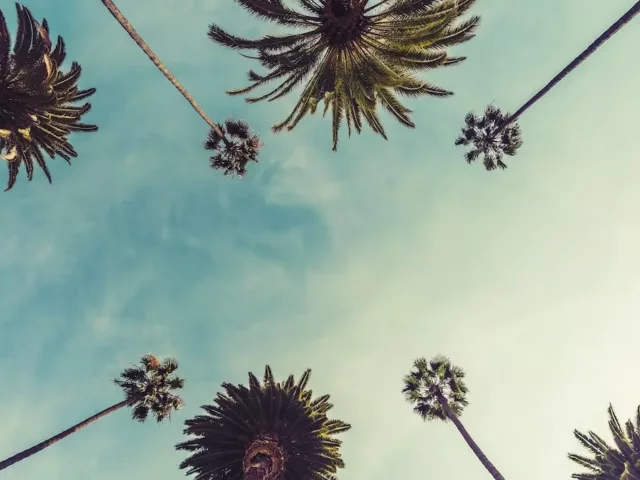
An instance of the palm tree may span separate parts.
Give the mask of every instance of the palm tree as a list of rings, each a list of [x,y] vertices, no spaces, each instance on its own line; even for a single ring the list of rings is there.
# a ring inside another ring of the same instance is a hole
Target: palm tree
[[[214,41],[232,49],[257,51],[255,57],[269,72],[262,75],[250,70],[248,76],[251,83],[248,87],[227,92],[232,95],[246,94],[272,81],[279,81],[278,86],[262,96],[245,98],[247,102],[272,101],[288,94],[296,87],[304,84],[303,90],[293,110],[285,120],[273,126],[274,133],[285,129],[292,130],[307,113],[314,113],[319,103],[324,101],[324,113],[332,109],[333,150],[337,150],[338,132],[342,121],[346,119],[349,136],[353,127],[360,134],[363,118],[374,131],[386,139],[386,134],[377,112],[377,105],[381,104],[403,125],[414,128],[409,109],[400,103],[397,95],[412,97],[427,95],[439,97],[450,96],[451,92],[421,80],[414,75],[416,71],[458,64],[464,57],[449,57],[445,48],[470,40],[479,22],[477,15],[458,23],[459,18],[474,4],[474,0],[297,0],[301,11],[285,6],[281,0],[235,0],[258,17],[295,29],[291,34],[280,36],[267,35],[257,40],[249,40],[228,33],[215,24],[210,26],[209,37]]]
[[[124,400],[115,404],[58,434],[38,444],[0,462],[0,471],[39,452],[111,413],[125,407],[131,407],[132,418],[143,423],[151,412],[159,423],[170,418],[172,412],[183,407],[183,400],[172,392],[184,387],[184,379],[173,375],[179,366],[175,359],[166,359],[161,362],[153,355],[146,355],[141,358],[140,365],[125,369],[118,379],[113,380],[115,384],[122,388],[125,396]]]
[[[230,168],[240,176],[244,174],[246,164],[250,161],[257,161],[258,153],[263,144],[257,140],[257,136],[247,134],[246,138],[229,133],[229,138],[223,129],[211,120],[200,106],[185,88],[160,60],[133,27],[112,0],[102,0],[102,2],[112,15],[148,57],[190,104],[193,108],[209,126],[211,130],[205,143],[205,148],[212,149],[208,146],[213,138],[218,138],[215,149],[219,151],[230,164]],[[245,125],[245,122],[236,122]]]
[[[72,132],[91,132],[97,130],[97,126],[81,123],[80,118],[91,109],[89,102],[77,107],[73,104],[94,95],[96,89],[78,90],[77,83],[82,72],[79,63],[73,62],[69,71],[63,74],[60,68],[66,57],[64,40],[59,36],[54,48],[51,40],[48,23],[45,19],[39,24],[28,9],[16,3],[18,22],[16,38],[11,52],[11,40],[5,17],[0,9],[0,157],[8,164],[8,182],[6,192],[15,185],[20,166],[24,165],[28,180],[32,180],[35,163],[41,168],[51,184],[52,179],[45,158],[45,152],[51,159],[57,155],[69,162],[78,154],[66,137]]]
[[[569,453],[569,459],[588,469],[588,472],[573,474],[572,478],[580,480],[640,480],[640,405],[636,411],[635,423],[628,419],[623,429],[610,404],[608,409],[609,419],[609,428],[612,434],[616,447],[611,447],[599,436],[590,430],[586,435],[574,429],[574,434],[578,440],[589,452],[594,458]]]
[[[465,373],[461,368],[451,364],[450,360],[445,357],[439,355],[428,361],[424,358],[415,359],[413,369],[404,378],[404,385],[403,392],[407,401],[414,405],[414,411],[425,420],[433,420],[452,421],[471,449],[495,480],[504,480],[504,478],[496,468],[489,460],[472,438],[458,418],[468,403],[467,397],[468,390],[464,382]]]
[[[341,421],[327,418],[327,412],[332,408],[327,394],[312,400],[312,391],[306,389],[311,370],[306,370],[297,382],[291,374],[284,383],[275,383],[271,368],[266,366],[262,384],[253,374],[249,372],[249,387],[223,383],[224,393],[218,393],[213,405],[206,405],[202,407],[206,414],[197,416],[186,421],[185,434],[196,437],[175,446],[179,450],[185,450],[193,454],[180,464],[180,469],[188,469],[187,474],[196,474],[196,479],[219,480],[293,480],[297,479],[336,480],[337,469],[345,467],[340,452],[341,441],[333,436],[348,430],[351,426]]]
[[[548,83],[514,113],[510,115],[491,105],[486,109],[483,117],[479,118],[472,113],[467,114],[461,136],[456,139],[455,144],[461,146],[472,146],[465,154],[466,163],[470,163],[484,155],[483,164],[487,170],[493,170],[497,167],[506,170],[507,166],[503,161],[503,155],[513,156],[522,144],[519,127],[516,122],[519,117],[592,54],[640,12],[640,1],[638,1],[612,25],[582,52]]]
[[[220,144],[223,139],[215,130],[211,130],[205,143],[205,149],[218,152],[210,158],[210,165],[213,169],[224,170],[224,175],[232,174],[242,177],[246,174],[246,164],[250,161],[258,162],[257,156],[262,144],[256,135],[251,132],[246,122],[227,119],[224,126],[220,126],[221,133],[227,135],[233,140],[230,148],[220,148]]]

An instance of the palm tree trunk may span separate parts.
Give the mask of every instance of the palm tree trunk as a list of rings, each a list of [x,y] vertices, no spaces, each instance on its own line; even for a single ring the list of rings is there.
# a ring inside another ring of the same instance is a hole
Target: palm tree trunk
[[[26,458],[31,456],[61,440],[85,427],[103,417],[127,405],[131,402],[124,400],[96,414],[60,433],[42,442],[0,462],[0,471]]]
[[[610,27],[592,43],[546,85],[504,122],[493,135],[494,137],[501,133],[503,129],[516,120],[530,107],[540,99],[566,76],[576,68],[593,53],[639,13],[640,13],[640,1],[638,1]]]
[[[501,473],[497,469],[489,460],[472,438],[460,421],[449,405],[447,400],[440,392],[436,392],[436,395],[440,403],[449,417],[474,453],[480,461],[489,472],[495,480],[505,480]]]
[[[120,24],[141,49],[143,50],[148,57],[190,104],[201,117],[222,139],[227,147],[231,144],[218,125],[212,121],[180,82],[178,81],[146,43],[114,3],[112,0],[102,0],[102,2],[112,15]]]

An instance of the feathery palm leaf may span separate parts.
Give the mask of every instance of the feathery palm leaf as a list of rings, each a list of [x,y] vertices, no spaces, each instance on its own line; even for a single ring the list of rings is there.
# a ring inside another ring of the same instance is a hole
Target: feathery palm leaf
[[[351,428],[341,420],[329,420],[326,413],[332,408],[327,395],[313,399],[311,390],[306,389],[311,374],[308,369],[296,383],[292,374],[283,382],[275,382],[271,369],[267,365],[262,383],[250,372],[248,386],[223,383],[224,393],[218,393],[213,405],[202,406],[204,413],[186,421],[185,434],[195,437],[177,445],[176,449],[191,452],[191,456],[180,464],[180,469],[187,469],[187,474],[195,474],[198,480],[235,480],[239,479],[278,480],[310,479],[317,480],[335,480],[337,469],[345,467],[340,452],[341,441],[334,436]]]
[[[274,131],[291,130],[309,113],[314,113],[319,103],[324,101],[326,111],[332,109],[333,151],[337,149],[338,133],[344,119],[350,134],[353,127],[359,134],[363,119],[375,132],[386,138],[386,133],[376,112],[379,103],[404,126],[415,127],[408,114],[412,112],[400,103],[398,96],[416,97],[425,95],[444,97],[453,93],[420,80],[414,72],[458,64],[464,58],[449,56],[445,49],[472,39],[480,17],[474,16],[460,23],[459,19],[476,0],[387,0],[375,3],[369,0],[297,0],[300,9],[286,7],[281,0],[235,0],[257,17],[294,28],[303,29],[300,33],[279,36],[269,35],[255,41],[230,34],[215,24],[210,26],[209,37],[215,42],[232,49],[256,51],[254,58],[269,72],[263,75],[249,70],[249,87],[226,92],[233,95],[243,95],[272,82],[279,84],[263,95],[245,98],[248,102],[271,101],[283,97],[299,86],[305,86],[295,106],[287,118],[273,126]]]
[[[246,122],[229,119],[227,119],[224,124],[218,127],[224,135],[224,139],[216,130],[211,129],[205,144],[205,149],[218,152],[214,156],[210,157],[210,164],[213,169],[223,170],[225,175],[236,175],[242,178],[246,173],[246,166],[251,161],[258,163],[258,153],[263,144],[256,135],[251,132],[249,126]],[[227,142],[223,141],[226,137]]]
[[[580,480],[640,480],[640,405],[636,410],[636,421],[628,420],[623,428],[610,404],[608,409],[609,419],[609,428],[614,439],[615,447],[610,446],[596,433],[589,431],[586,435],[575,429],[574,434],[580,443],[589,453],[590,457],[574,454],[568,454],[569,459],[585,468],[586,472],[573,474],[572,478]]]
[[[154,355],[146,355],[141,358],[140,365],[125,369],[118,379],[114,379],[114,383],[122,388],[127,402],[132,409],[132,418],[143,423],[147,419],[149,412],[153,414],[158,422],[169,419],[173,411],[181,409],[184,403],[181,397],[177,396],[174,392],[184,387],[184,379],[174,375],[178,367],[177,361],[171,358],[165,359],[161,362]]]
[[[65,44],[60,36],[54,48],[50,36],[47,21],[37,22],[27,8],[16,3],[18,22],[16,39],[12,50],[10,36],[4,15],[0,10],[0,157],[8,163],[8,191],[15,185],[20,166],[24,165],[28,180],[32,179],[35,162],[42,170],[51,184],[52,179],[45,159],[45,152],[51,159],[58,155],[68,162],[78,154],[68,140],[69,133],[97,131],[97,126],[81,123],[81,117],[91,109],[89,102],[79,106],[73,104],[94,95],[95,89],[81,90],[76,86],[81,74],[80,64],[73,62],[69,71],[65,73],[59,70],[66,57]]]

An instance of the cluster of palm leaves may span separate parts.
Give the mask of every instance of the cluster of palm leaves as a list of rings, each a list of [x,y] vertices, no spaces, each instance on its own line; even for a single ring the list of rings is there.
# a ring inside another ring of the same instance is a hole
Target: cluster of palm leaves
[[[90,110],[90,103],[79,106],[73,104],[91,96],[96,89],[81,90],[76,86],[81,73],[80,64],[73,62],[68,72],[59,70],[66,57],[65,44],[60,36],[53,48],[46,19],[38,23],[27,9],[16,3],[18,21],[17,34],[12,51],[10,36],[5,17],[0,10],[0,158],[7,162],[9,175],[7,191],[14,186],[21,164],[25,167],[28,180],[32,179],[35,162],[43,171],[50,183],[51,176],[45,160],[45,153],[52,159],[57,155],[69,162],[77,153],[66,137],[72,132],[89,132],[98,130],[96,126],[79,122],[82,116]]]
[[[229,119],[227,119],[224,124],[219,126],[219,131],[211,129],[205,144],[205,149],[215,151],[216,154],[210,158],[210,164],[213,169],[224,171],[224,175],[236,175],[242,178],[246,173],[246,167],[249,162],[258,162],[258,155],[262,144],[257,135],[251,132],[249,125],[245,122]]]
[[[275,382],[270,366],[266,366],[262,383],[250,372],[248,386],[226,383],[222,385],[225,393],[218,393],[213,405],[203,406],[205,414],[186,421],[185,434],[196,437],[177,445],[177,449],[193,453],[179,466],[198,479],[219,480],[243,479],[270,480],[288,480],[305,479],[332,480],[344,463],[339,452],[341,441],[334,436],[350,429],[350,425],[338,420],[328,418],[327,413],[332,407],[327,394],[313,399],[312,391],[307,389],[311,371],[305,371],[298,381],[291,375],[283,382]]]
[[[291,114],[283,121],[274,125],[273,130],[278,132],[285,128],[291,131],[306,114],[315,112],[320,103],[324,102],[324,113],[331,109],[333,150],[337,149],[339,127],[345,119],[350,135],[353,127],[359,133],[364,121],[377,133],[387,138],[376,108],[381,105],[406,127],[415,127],[408,114],[412,112],[399,101],[398,96],[415,97],[426,95],[442,97],[453,93],[417,78],[413,72],[457,64],[465,57],[450,57],[445,49],[473,38],[480,17],[473,16],[463,21],[458,21],[476,0],[389,0],[378,2],[366,0],[298,0],[299,10],[288,7],[280,0],[239,0],[240,4],[258,17],[304,31],[278,36],[269,35],[257,40],[245,39],[228,33],[215,24],[210,27],[209,35],[212,40],[230,48],[256,51],[255,57],[269,72],[263,75],[249,70],[250,86],[228,92],[233,95],[246,94],[273,81],[280,83],[264,95],[247,98],[247,102],[270,101],[283,97],[301,84],[305,86]]]

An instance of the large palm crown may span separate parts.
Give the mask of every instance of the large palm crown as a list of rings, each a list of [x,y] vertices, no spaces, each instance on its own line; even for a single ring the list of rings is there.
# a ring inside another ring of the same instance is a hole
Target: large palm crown
[[[249,373],[249,387],[223,383],[224,393],[218,393],[213,405],[202,406],[206,413],[187,420],[185,433],[195,437],[176,446],[177,449],[193,452],[180,466],[199,480],[239,480],[244,479],[293,480],[335,480],[337,470],[345,466],[339,452],[341,441],[333,437],[351,427],[340,420],[329,420],[326,413],[332,408],[327,395],[313,399],[311,390],[306,389],[310,374],[308,369],[296,383],[293,374],[281,383],[274,380],[271,370],[267,365],[262,384],[253,374]]]
[[[66,56],[64,41],[59,36],[54,49],[51,41],[46,20],[39,24],[28,9],[16,4],[18,20],[16,40],[11,52],[11,39],[4,15],[0,12],[0,157],[7,162],[9,174],[7,191],[14,186],[20,166],[24,164],[28,179],[32,179],[34,163],[40,166],[50,183],[51,177],[45,160],[44,153],[53,159],[57,154],[68,162],[78,154],[66,138],[71,132],[96,131],[97,126],[80,123],[81,116],[90,110],[90,104],[76,106],[72,104],[93,95],[95,89],[79,90],[76,85],[82,71],[78,63],[73,62],[69,71],[63,74],[59,69]]]
[[[446,402],[456,416],[459,416],[468,404],[467,396],[468,390],[463,380],[465,375],[461,368],[454,365],[445,356],[437,356],[428,361],[424,358],[417,359],[414,363],[413,369],[404,378],[404,386],[403,391],[406,400],[414,406],[414,411],[426,420],[441,420],[446,421],[450,420],[443,403]]]
[[[480,17],[474,16],[462,22],[457,21],[476,0],[301,0],[297,0],[299,11],[285,5],[283,0],[235,0],[256,16],[299,30],[289,35],[279,36],[268,35],[255,41],[232,35],[215,25],[210,26],[210,39],[231,48],[257,51],[256,59],[270,72],[263,75],[249,70],[250,87],[227,92],[231,94],[244,94],[273,81],[278,81],[279,85],[264,95],[245,99],[249,102],[280,99],[301,84],[306,83],[298,101],[290,115],[272,128],[277,132],[285,128],[292,130],[306,114],[315,112],[319,103],[324,101],[324,112],[332,111],[333,147],[336,151],[340,125],[345,118],[349,134],[353,128],[360,133],[363,120],[377,133],[387,138],[376,108],[380,104],[405,126],[415,127],[408,114],[412,112],[398,101],[397,95],[415,97],[423,95],[446,96],[453,93],[416,78],[415,71],[457,64],[464,57],[449,57],[445,48],[467,41],[473,36]]]
[[[182,398],[174,393],[184,387],[184,379],[175,375],[179,365],[175,359],[169,358],[160,361],[153,355],[148,354],[142,357],[139,365],[125,369],[119,378],[114,380],[114,383],[122,388],[126,399],[132,408],[132,418],[141,422],[145,421],[151,412],[158,422],[169,419],[173,411],[181,409],[184,403]]]
[[[576,430],[574,432],[575,436],[592,457],[574,454],[568,454],[571,460],[586,468],[588,472],[572,474],[572,478],[580,480],[633,480],[640,479],[640,407],[637,408],[635,423],[631,420],[627,421],[623,428],[614,412],[612,405],[608,407],[609,421],[609,428],[613,436],[615,447],[609,446],[604,439],[591,431],[586,435]]]

